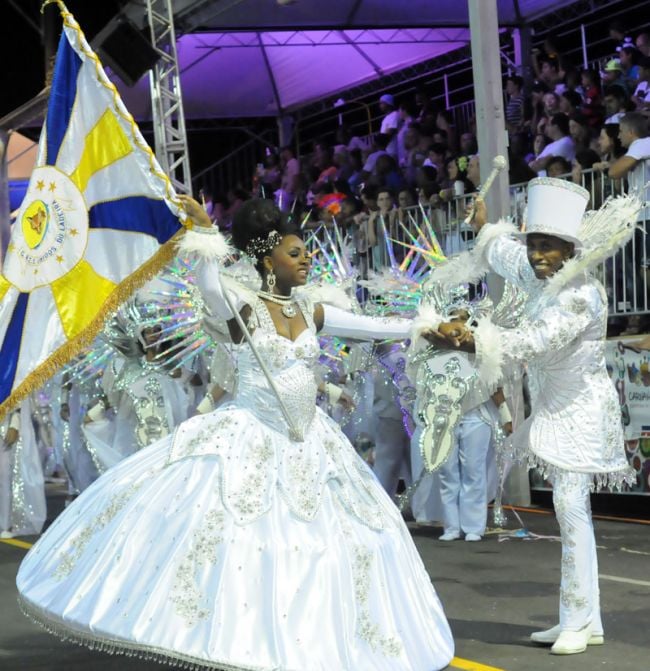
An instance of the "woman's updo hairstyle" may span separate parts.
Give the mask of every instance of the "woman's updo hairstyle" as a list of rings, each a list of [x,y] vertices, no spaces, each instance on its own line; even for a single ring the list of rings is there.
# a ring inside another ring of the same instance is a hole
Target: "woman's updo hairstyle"
[[[256,248],[251,255],[255,260],[258,271],[262,271],[262,258],[270,254],[271,248],[264,244],[269,238],[269,234],[275,231],[282,237],[291,234],[301,237],[300,229],[288,220],[287,218],[271,200],[255,198],[247,201],[237,210],[233,218],[232,235],[232,243],[242,252],[249,253]]]

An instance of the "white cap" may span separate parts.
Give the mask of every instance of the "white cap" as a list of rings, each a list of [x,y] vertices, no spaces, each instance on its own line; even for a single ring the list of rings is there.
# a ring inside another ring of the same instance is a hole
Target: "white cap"
[[[380,97],[379,101],[380,103],[384,103],[391,106],[391,107],[395,107],[394,101],[394,97],[392,95],[388,94],[384,94]]]
[[[575,183],[561,179],[545,177],[540,177],[530,181],[528,185],[528,193],[526,227],[525,232],[516,235],[524,240],[527,234],[541,234],[553,236],[572,242],[577,249],[583,246],[578,234],[590,196],[588,191]]]

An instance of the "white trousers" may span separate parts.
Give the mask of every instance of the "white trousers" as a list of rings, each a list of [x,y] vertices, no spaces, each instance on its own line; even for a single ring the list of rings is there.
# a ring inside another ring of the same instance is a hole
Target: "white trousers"
[[[564,471],[558,471],[553,483],[553,502],[561,533],[562,550],[559,618],[561,629],[577,631],[591,623],[593,633],[601,634],[603,630],[600,609],[600,600],[595,536],[591,517],[590,488],[592,477],[586,474]]]
[[[476,409],[464,414],[455,430],[455,445],[448,459],[439,470],[443,523],[445,532],[484,535],[487,521],[487,457],[491,436],[491,428],[481,417],[480,412]]]
[[[375,421],[375,429],[374,472],[379,481],[388,494],[392,497],[396,495],[399,479],[404,478],[406,486],[410,486],[410,440],[401,419],[377,417]]]

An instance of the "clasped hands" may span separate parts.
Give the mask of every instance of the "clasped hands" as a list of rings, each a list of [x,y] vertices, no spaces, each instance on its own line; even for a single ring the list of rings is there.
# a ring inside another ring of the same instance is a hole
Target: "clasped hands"
[[[475,344],[472,331],[463,323],[458,321],[440,323],[437,328],[423,332],[422,336],[430,343],[439,349],[450,350],[459,350],[469,352],[475,352]]]

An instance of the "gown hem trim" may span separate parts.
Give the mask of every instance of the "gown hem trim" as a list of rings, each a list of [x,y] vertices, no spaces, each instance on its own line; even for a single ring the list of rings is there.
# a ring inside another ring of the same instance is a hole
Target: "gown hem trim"
[[[43,609],[31,603],[19,594],[18,603],[23,614],[30,620],[61,640],[66,641],[108,654],[117,654],[134,657],[191,671],[283,671],[282,667],[265,667],[233,665],[223,661],[211,661],[180,653],[169,649],[146,645],[122,639],[115,639],[100,635],[81,631],[53,616]]]

